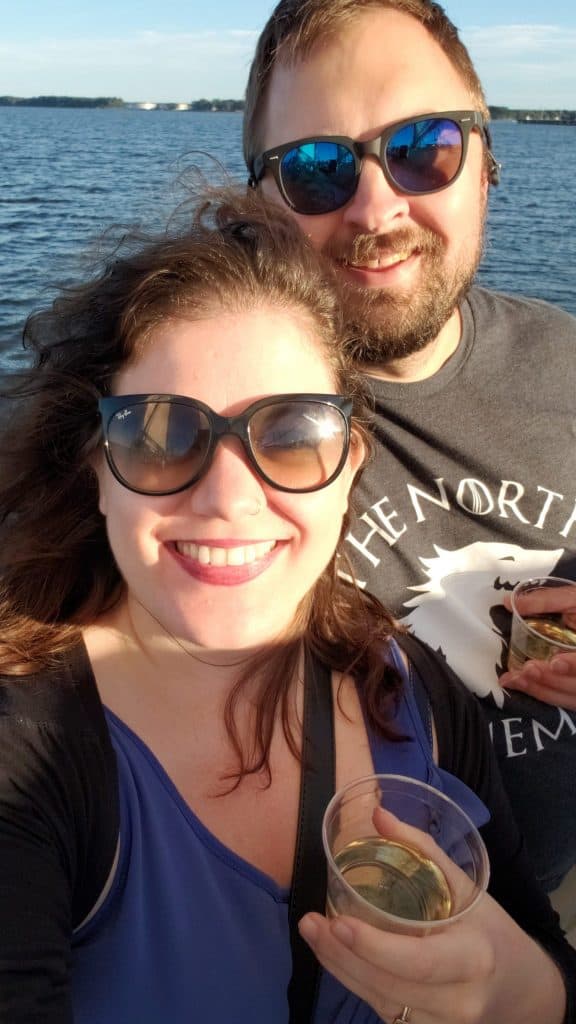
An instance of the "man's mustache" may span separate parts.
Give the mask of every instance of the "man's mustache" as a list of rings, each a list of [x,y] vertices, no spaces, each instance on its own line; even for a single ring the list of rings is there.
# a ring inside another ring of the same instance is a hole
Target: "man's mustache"
[[[331,259],[342,263],[363,264],[387,256],[395,254],[410,254],[416,251],[420,254],[436,256],[442,253],[444,247],[442,241],[435,232],[425,229],[416,230],[401,230],[379,235],[358,234],[351,241],[345,242],[335,240],[327,244],[323,251]]]

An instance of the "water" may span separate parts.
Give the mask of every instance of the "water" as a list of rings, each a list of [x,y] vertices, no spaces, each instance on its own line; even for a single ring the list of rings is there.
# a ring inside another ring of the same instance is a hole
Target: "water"
[[[0,367],[11,368],[21,359],[20,336],[26,316],[51,298],[58,283],[84,275],[80,257],[103,230],[115,223],[156,227],[185,195],[177,180],[190,164],[198,164],[211,181],[223,182],[225,170],[233,180],[246,180],[241,154],[241,114],[156,111],[18,108],[0,107],[0,344]],[[504,166],[502,185],[491,193],[487,249],[478,280],[487,286],[548,299],[576,314],[576,208],[571,170],[576,163],[576,128],[496,122],[493,127],[495,152]],[[223,165],[202,156],[212,153]]]
[[[20,334],[27,315],[51,299],[58,283],[84,276],[85,269],[81,257],[105,229],[115,224],[158,227],[186,194],[177,181],[190,165],[198,165],[212,182],[225,182],[225,170],[234,178],[245,177],[241,152],[241,114],[154,111],[0,107],[0,350],[0,365],[6,369],[21,358]]]
[[[574,183],[570,179],[569,169],[576,158],[576,126],[524,125],[502,121],[493,124],[494,151],[503,167],[501,185],[491,191],[486,253],[479,274],[479,283],[504,291],[534,296],[559,304],[576,315],[576,213]]]

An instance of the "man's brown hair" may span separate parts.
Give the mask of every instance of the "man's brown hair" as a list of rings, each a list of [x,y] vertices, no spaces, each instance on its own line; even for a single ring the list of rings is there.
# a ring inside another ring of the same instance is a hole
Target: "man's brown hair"
[[[254,159],[263,149],[263,114],[273,68],[278,61],[290,65],[307,58],[317,43],[337,34],[366,11],[377,8],[397,10],[415,18],[422,23],[441,48],[468,88],[479,110],[488,119],[489,115],[482,86],[467,49],[462,42],[456,28],[440,5],[432,0],[280,0],[261,33],[251,67],[246,91],[243,138],[245,161],[251,172]]]

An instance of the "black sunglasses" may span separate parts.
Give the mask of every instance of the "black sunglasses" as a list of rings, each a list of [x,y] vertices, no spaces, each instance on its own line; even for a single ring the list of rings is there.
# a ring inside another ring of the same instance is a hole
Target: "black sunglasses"
[[[106,459],[115,478],[129,490],[146,495],[167,495],[177,493],[196,483],[209,469],[216,446],[221,438],[230,434],[240,439],[250,464],[263,480],[277,490],[300,493],[319,490],[331,483],[343,469],[349,450],[352,400],[338,395],[308,394],[278,395],[255,402],[237,416],[223,417],[202,402],[176,395],[150,394],[107,397],[99,399]]]
[[[490,183],[498,184],[499,167],[492,153],[489,130],[480,112],[472,110],[434,113],[403,120],[390,125],[378,137],[366,142],[359,142],[344,136],[318,136],[297,140],[266,151],[255,158],[249,185],[255,188],[266,172],[270,170],[285,201],[296,212],[307,215],[323,214],[335,211],[349,202],[357,189],[363,157],[369,155],[377,157],[387,181],[397,191],[410,195],[430,194],[446,188],[457,179],[465,163],[470,133],[475,128],[481,133],[488,152]]]

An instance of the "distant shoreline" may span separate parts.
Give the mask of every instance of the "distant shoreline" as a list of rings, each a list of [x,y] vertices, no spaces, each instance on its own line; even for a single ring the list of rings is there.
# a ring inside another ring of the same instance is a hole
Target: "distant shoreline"
[[[245,101],[232,99],[203,99],[187,102],[129,102],[117,97],[98,97],[94,98],[61,96],[41,96],[25,98],[10,96],[0,96],[0,107],[41,107],[66,108],[111,109],[173,110],[199,112],[230,112],[243,111]]]
[[[26,98],[10,96],[0,96],[0,107],[39,107],[62,108],[115,109],[138,109],[146,111],[157,110],[201,112],[242,112],[244,108],[244,101],[240,99],[201,99],[185,102],[126,101],[117,97],[99,97],[39,96]],[[518,108],[510,108],[502,106],[488,106],[492,121],[501,120],[518,121],[522,123],[536,123],[573,124],[576,120],[576,110],[553,110]]]

